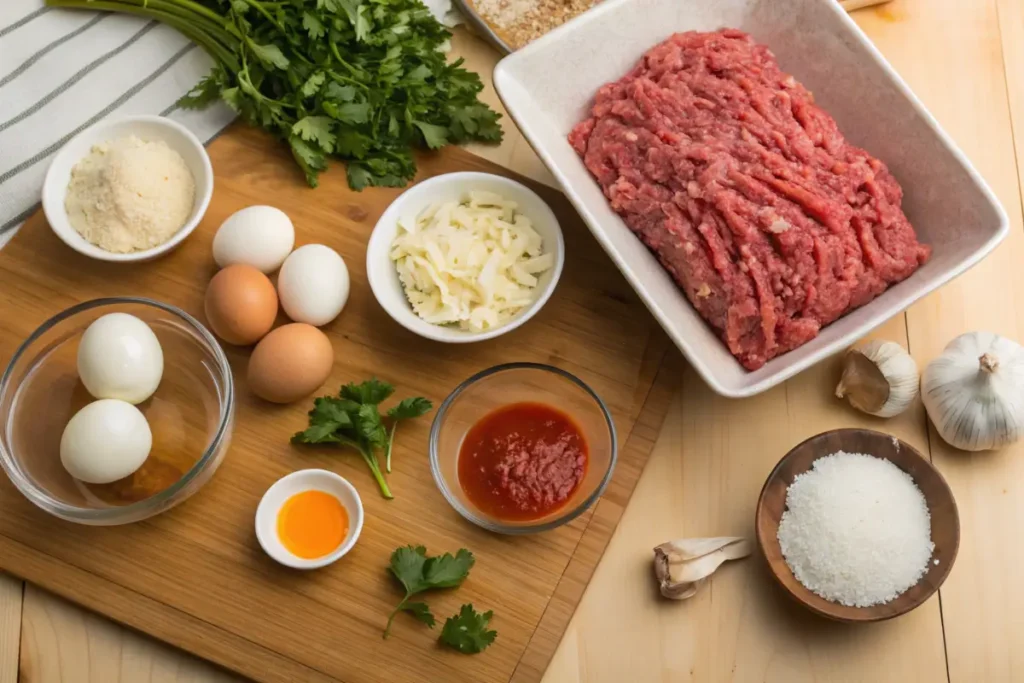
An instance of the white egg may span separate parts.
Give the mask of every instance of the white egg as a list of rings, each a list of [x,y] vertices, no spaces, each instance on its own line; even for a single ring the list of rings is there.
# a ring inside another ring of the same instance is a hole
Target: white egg
[[[77,359],[78,374],[85,387],[94,398],[101,399],[118,399],[133,404],[141,403],[150,397],[156,390],[162,378],[163,366],[163,354],[161,346],[153,330],[144,322],[135,316],[124,313],[111,313],[98,318],[86,330],[79,344]]]
[[[294,321],[319,326],[327,324],[339,315],[348,299],[350,287],[349,273],[343,259],[337,252],[323,245],[313,244],[300,247],[287,257],[278,276],[278,292],[281,305],[288,317]]]
[[[290,219],[282,210],[269,206],[257,205],[242,209],[229,216],[221,225],[213,240],[213,258],[220,268],[239,263],[250,265],[265,273],[270,273],[279,268],[293,248],[295,237],[294,227]]]
[[[60,444],[60,455],[62,464],[71,476],[81,481],[96,484],[105,484],[127,477],[140,468],[148,456],[152,446],[152,434],[145,416],[133,405],[124,401],[112,399],[103,399],[88,404],[75,414],[65,427]]]

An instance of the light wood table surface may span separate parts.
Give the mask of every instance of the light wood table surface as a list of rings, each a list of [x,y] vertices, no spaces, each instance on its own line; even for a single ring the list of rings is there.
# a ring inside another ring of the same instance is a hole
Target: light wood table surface
[[[928,427],[921,405],[886,423],[860,416],[831,398],[837,367],[826,362],[761,397],[735,402],[714,396],[690,369],[684,371],[660,440],[622,520],[545,677],[545,683],[683,681],[830,681],[1000,683],[1024,680],[1024,548],[1018,540],[1024,514],[1024,443],[997,453],[968,455],[948,449]],[[752,535],[754,505],[761,485],[776,460],[801,439],[833,427],[867,425],[892,432],[929,454],[953,487],[961,514],[962,542],[955,568],[939,595],[906,617],[875,625],[848,627],[811,618],[785,599],[772,585],[756,557],[724,567],[695,599],[677,604],[658,599],[650,572],[651,547],[662,541],[685,536]],[[992,185],[1010,215],[1013,230],[1005,243],[978,267],[884,326],[876,335],[905,343],[923,367],[954,335],[985,328],[1024,342],[1024,240],[1019,163],[1024,161],[1024,0],[898,0],[884,7],[856,12],[857,20]],[[237,679],[191,657],[97,617],[12,578],[0,575],[0,683],[151,683],[232,681]],[[509,122],[501,147],[473,150],[518,172],[551,183],[552,178]],[[460,32],[454,47],[486,79],[498,55],[484,44]]]

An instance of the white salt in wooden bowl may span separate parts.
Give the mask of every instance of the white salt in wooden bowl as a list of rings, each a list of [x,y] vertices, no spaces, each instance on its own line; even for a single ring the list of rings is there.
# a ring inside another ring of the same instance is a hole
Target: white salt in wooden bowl
[[[891,435],[864,429],[838,429],[814,436],[795,447],[777,464],[764,485],[756,509],[755,527],[758,545],[773,577],[792,598],[816,614],[834,620],[846,622],[868,622],[884,620],[907,613],[927,601],[940,587],[950,572],[958,551],[960,529],[957,507],[951,490],[937,469],[913,447]],[[783,556],[778,539],[779,522],[786,507],[786,492],[796,476],[809,470],[815,460],[839,451],[868,454],[887,459],[909,475],[923,494],[931,517],[931,535],[935,548],[926,573],[919,582],[890,602],[868,607],[852,607],[828,601],[811,591],[797,580]]]

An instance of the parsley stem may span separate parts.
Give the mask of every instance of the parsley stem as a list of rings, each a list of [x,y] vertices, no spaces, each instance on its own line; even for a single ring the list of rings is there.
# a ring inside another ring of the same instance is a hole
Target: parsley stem
[[[395,616],[403,610],[408,600],[412,596],[408,591],[402,600],[390,614],[382,638],[387,639],[390,634],[390,630]]]
[[[48,0],[48,6],[92,9],[133,14],[161,21],[174,28],[205,49],[212,57],[232,70],[238,70],[238,64],[231,53],[236,48],[234,39],[222,27],[223,19],[207,9],[186,0]]]
[[[364,90],[369,91],[368,86],[352,78],[343,76],[332,70],[327,69],[326,72],[332,78],[338,81],[345,82],[361,88]]]
[[[356,69],[352,66],[341,56],[336,44],[332,41],[329,46],[332,53],[336,60],[340,63],[355,76],[359,75],[360,71]]]
[[[398,420],[395,420],[392,425],[386,452],[386,470],[389,475],[391,472],[391,463],[393,446],[395,434],[398,422]]]
[[[383,497],[390,500],[394,498],[386,481],[380,469],[378,460],[374,454],[370,450],[360,447],[359,450],[364,460],[367,464],[377,482]]]
[[[266,19],[274,26],[287,38],[287,33],[283,27],[262,5],[262,4],[253,0],[243,0],[248,6],[252,7],[265,16]]]

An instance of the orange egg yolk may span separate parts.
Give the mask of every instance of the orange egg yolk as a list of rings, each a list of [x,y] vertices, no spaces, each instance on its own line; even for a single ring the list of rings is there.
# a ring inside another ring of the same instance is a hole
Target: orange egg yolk
[[[295,494],[285,501],[278,515],[277,524],[278,535],[284,547],[295,556],[305,559],[315,559],[331,553],[341,545],[348,533],[348,517],[346,509],[336,497],[323,491],[311,490]]]

